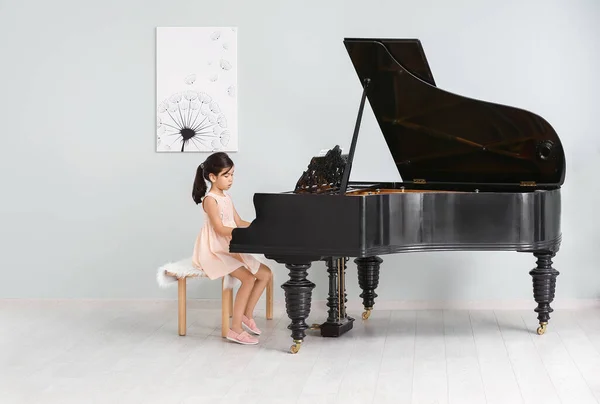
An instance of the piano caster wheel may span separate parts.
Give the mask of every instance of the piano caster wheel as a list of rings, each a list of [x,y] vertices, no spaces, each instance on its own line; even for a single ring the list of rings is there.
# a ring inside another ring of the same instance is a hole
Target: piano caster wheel
[[[294,354],[298,353],[301,347],[301,345],[302,341],[294,341],[294,344],[290,347],[290,351],[293,355]]]
[[[320,324],[314,323],[316,324],[312,324],[309,328],[311,330],[319,330],[320,328]]]
[[[543,335],[545,332],[547,327],[547,323],[540,323],[540,325],[537,329],[537,334],[539,335]]]
[[[372,309],[366,309],[362,314],[362,318],[363,320],[367,320],[370,316],[371,312]]]

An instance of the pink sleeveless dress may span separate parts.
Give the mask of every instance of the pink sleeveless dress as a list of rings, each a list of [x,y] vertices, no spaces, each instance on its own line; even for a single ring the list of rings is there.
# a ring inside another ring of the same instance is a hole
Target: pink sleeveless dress
[[[192,261],[193,265],[198,269],[203,271],[209,279],[213,280],[226,276],[226,284],[231,285],[236,282],[230,278],[229,274],[240,267],[244,267],[254,274],[259,270],[260,263],[256,258],[249,254],[229,253],[229,244],[231,237],[222,236],[217,233],[211,223],[207,213],[204,210],[204,224],[199,233],[196,239],[193,252]],[[217,201],[223,226],[237,228],[234,217],[233,203],[229,195],[222,196],[209,192],[205,197],[212,197]]]

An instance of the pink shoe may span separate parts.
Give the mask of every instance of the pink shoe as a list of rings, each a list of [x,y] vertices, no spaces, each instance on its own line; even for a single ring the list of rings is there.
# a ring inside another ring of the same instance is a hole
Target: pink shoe
[[[255,338],[249,335],[247,332],[243,331],[239,334],[230,329],[228,332],[226,339],[240,344],[247,345],[253,345],[258,344],[259,341]]]
[[[260,335],[261,331],[257,326],[254,320],[255,319],[249,319],[247,316],[243,315],[242,322],[242,327],[247,331],[252,333],[256,335]]]

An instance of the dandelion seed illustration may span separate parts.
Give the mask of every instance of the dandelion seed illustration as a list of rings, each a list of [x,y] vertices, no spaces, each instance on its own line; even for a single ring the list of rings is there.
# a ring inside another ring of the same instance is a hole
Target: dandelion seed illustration
[[[196,74],[189,74],[184,80],[185,84],[190,85],[194,84],[196,80],[197,76]]]
[[[167,109],[169,105],[168,102],[164,101],[160,104],[159,105],[159,111],[160,113],[164,113]]]
[[[221,35],[220,31],[216,31],[214,32],[210,35],[210,39],[214,41],[218,40],[219,39]]]
[[[210,76],[209,77],[209,81],[214,82],[216,82],[218,80],[219,76],[218,74],[214,74]]]
[[[198,99],[198,93],[195,91],[186,91],[184,96],[185,98],[186,99],[190,101],[195,100],[197,97]]]
[[[211,102],[212,101],[212,97],[209,95],[203,92],[201,92],[200,94],[199,92],[198,98],[203,104],[207,104]]]
[[[164,150],[179,150],[183,152],[190,149],[199,151],[214,150],[220,149],[223,145],[222,134],[222,123],[226,121],[225,115],[220,114],[220,108],[217,102],[213,101],[210,95],[204,92],[186,91],[185,92],[172,94],[168,99],[160,103],[158,107],[157,126],[157,144]]]
[[[224,130],[226,131],[221,132],[220,137],[220,141],[223,146],[227,146],[228,142],[229,144],[230,137],[230,133],[228,130]]]
[[[191,103],[191,109],[193,110],[197,110],[201,108],[202,104],[197,100],[193,100]]]
[[[221,59],[220,63],[220,67],[224,70],[229,70],[233,67],[232,66],[227,60],[223,59]]]
[[[228,50],[229,48],[229,44],[226,42],[222,44],[223,49]]]
[[[227,90],[228,95],[232,97],[235,97],[236,91],[235,86],[231,85],[233,86],[229,86]]]

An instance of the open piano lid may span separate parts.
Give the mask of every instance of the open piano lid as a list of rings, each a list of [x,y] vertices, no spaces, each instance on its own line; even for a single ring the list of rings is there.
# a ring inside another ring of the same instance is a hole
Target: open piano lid
[[[542,187],[558,187],[563,184],[565,175],[565,156],[559,137],[549,123],[539,116],[521,109],[467,98],[437,88],[419,40],[413,39],[346,39],[344,43],[363,87],[366,77],[371,80],[367,90],[367,97],[402,178],[404,182],[455,184],[524,185]]]

